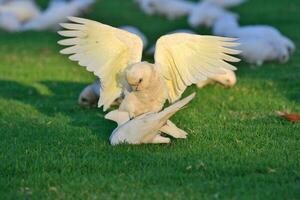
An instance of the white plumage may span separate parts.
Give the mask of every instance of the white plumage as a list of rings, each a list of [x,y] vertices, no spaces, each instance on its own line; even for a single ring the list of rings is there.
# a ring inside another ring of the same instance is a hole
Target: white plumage
[[[169,119],[172,116],[178,111],[186,105],[194,98],[195,94],[193,94],[177,102],[158,113],[147,113],[133,119],[129,121],[129,116],[127,112],[121,112],[116,110],[108,113],[105,117],[118,123],[118,127],[114,130],[110,137],[110,141],[111,145],[126,144],[145,144],[152,143],[150,144],[170,143],[170,138],[165,137],[161,136],[161,133],[166,133],[166,134],[176,138],[186,138],[187,134],[186,132],[176,127]]]
[[[226,70],[235,70],[235,67],[226,62],[237,62],[240,60],[232,56],[240,52],[232,48],[237,46],[233,39],[221,37],[205,36],[183,33],[179,33],[162,36],[157,42],[155,56],[155,64],[151,64],[147,62],[141,62],[143,45],[141,39],[136,35],[129,32],[90,20],[74,17],[70,17],[69,19],[74,23],[68,23],[60,24],[68,30],[58,32],[59,34],[70,38],[59,41],[59,44],[69,46],[60,52],[64,54],[71,54],[70,59],[74,61],[78,61],[79,65],[83,66],[100,78],[101,82],[100,98],[98,104],[99,107],[103,106],[104,111],[108,109],[114,101],[124,95],[124,98],[119,108],[119,112],[126,112],[129,117],[134,120],[138,117],[146,113],[158,113],[162,108],[167,99],[172,103],[178,100],[187,87],[200,81],[219,75],[224,74]],[[167,131],[172,128],[166,126]]]
[[[239,49],[243,52],[241,55],[245,60],[251,63],[259,65],[263,64],[264,61],[278,61],[284,63],[288,61],[290,56],[295,50],[295,46],[292,41],[288,38],[282,35],[278,30],[273,27],[264,25],[257,25],[239,26],[236,17],[232,15],[226,14],[219,18],[214,25],[213,30],[213,34],[223,36],[240,38],[241,45]]]
[[[229,70],[224,70],[225,72],[225,74],[222,74],[214,76],[212,78],[202,81],[200,81],[196,84],[198,88],[202,88],[209,84],[218,83],[226,87],[231,87],[235,85],[237,80],[236,75],[233,71]]]
[[[241,56],[246,62],[260,66],[265,62],[268,61],[279,61],[280,63],[284,63],[288,61],[289,57],[287,53],[280,53],[276,47],[271,43],[262,38],[257,38],[247,37],[245,38],[241,38],[239,41],[241,45],[240,45],[239,49],[242,51]]]
[[[73,0],[69,2],[68,2],[61,0],[55,0],[50,3],[50,4],[46,10],[37,18],[25,24],[22,28],[22,30],[52,30],[56,31],[60,28],[59,23],[66,22],[68,16],[79,16],[94,3],[94,0]]]
[[[195,4],[195,3],[182,0],[136,0],[140,7],[146,14],[151,15],[156,14],[160,15],[165,16],[170,20],[174,20],[174,19],[188,15],[192,9]]]

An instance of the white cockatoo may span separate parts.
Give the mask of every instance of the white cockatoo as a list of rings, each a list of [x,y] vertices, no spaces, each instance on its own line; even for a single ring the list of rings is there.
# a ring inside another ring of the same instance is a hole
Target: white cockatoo
[[[273,61],[277,61],[281,63],[284,63],[288,61],[289,57],[287,53],[282,54],[273,44],[266,40],[261,38],[245,37],[247,38],[242,38],[238,40],[240,42],[240,46],[237,48],[242,51],[240,55],[243,59],[245,61],[251,64],[258,65],[256,66],[261,66],[264,62]]]
[[[68,2],[63,0],[55,0],[50,3],[50,4],[46,10],[37,18],[25,24],[22,28],[22,30],[39,30],[37,31],[44,30],[52,30],[56,31],[60,29],[59,23],[60,23],[68,21],[67,17],[70,16],[79,16],[93,4],[95,0],[72,0]]]
[[[288,38],[282,35],[278,30],[273,27],[265,25],[257,25],[239,26],[237,20],[235,16],[228,14],[226,14],[217,19],[217,20],[213,27],[213,34],[216,35],[230,37],[235,37],[240,38],[241,47],[240,45],[239,49],[244,53],[241,54],[243,58],[247,61],[254,64],[261,65],[265,61],[270,61],[274,60],[279,62],[284,63],[288,61],[290,56],[295,50],[295,46],[293,42]],[[257,49],[261,49],[258,53]]]
[[[0,5],[0,14],[3,13],[9,13],[18,19],[19,23],[24,23],[30,20],[32,20],[40,16],[41,12],[39,7],[31,0],[13,0],[11,1],[7,1]]]
[[[146,48],[148,44],[148,40],[144,33],[143,33],[137,28],[133,26],[125,25],[127,26],[122,26],[118,28],[120,28],[134,34],[139,36],[143,42],[143,49],[145,49]]]
[[[205,0],[202,2],[206,2],[214,4],[221,7],[228,8],[238,6],[246,2],[246,0]]]
[[[241,53],[234,49],[238,44],[231,38],[208,36],[202,36],[193,34],[181,33],[166,35],[161,37],[157,42],[155,56],[155,64],[141,61],[143,47],[142,40],[135,34],[94,21],[75,17],[68,17],[74,23],[64,23],[60,25],[68,30],[59,31],[59,34],[70,38],[57,42],[62,45],[69,46],[61,51],[62,54],[71,54],[70,59],[74,61],[78,61],[80,66],[85,66],[87,70],[93,72],[101,81],[101,89],[98,104],[105,112],[123,93],[124,97],[118,109],[121,112],[127,112],[130,119],[135,118],[146,113],[158,113],[162,109],[167,98],[171,104],[177,101],[188,86],[195,84],[202,80],[226,73],[224,70],[235,70],[236,68],[227,62],[237,62],[240,60],[232,56]]]
[[[236,75],[233,71],[229,70],[223,70],[227,73],[214,76],[209,79],[202,81],[200,81],[196,84],[198,88],[202,88],[209,84],[218,83],[226,87],[231,87],[235,85],[237,81]]]
[[[157,14],[159,15],[166,16],[168,20],[173,20],[177,18],[185,16],[189,14],[195,4],[194,2],[191,2],[183,0],[136,0],[140,7],[146,14],[151,15]]]
[[[125,144],[166,144],[170,143],[170,138],[162,136],[161,133],[164,133],[171,136],[175,138],[181,138],[183,139],[187,137],[187,133],[177,127],[168,119],[190,102],[194,98],[195,94],[194,92],[193,94],[181,100],[166,108],[162,111],[158,113],[146,113],[135,118],[130,120],[127,112],[121,111],[116,110],[112,111],[105,116],[106,119],[112,120],[118,123],[118,127],[114,130],[110,137],[110,141],[111,145]]]
[[[226,10],[223,8],[211,3],[205,1],[203,2],[199,2],[192,10],[189,15],[188,20],[188,24],[192,27],[197,28],[195,27],[201,26],[212,27],[216,20],[224,15],[226,14],[224,13],[230,13],[230,12]],[[238,15],[232,13],[230,14],[235,15],[237,16]]]

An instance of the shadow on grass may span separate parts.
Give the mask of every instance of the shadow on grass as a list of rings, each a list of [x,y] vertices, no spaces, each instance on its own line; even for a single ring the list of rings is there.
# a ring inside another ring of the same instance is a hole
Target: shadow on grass
[[[95,134],[99,135],[99,129],[102,132],[100,137],[107,140],[110,134],[115,127],[114,123],[103,118],[105,114],[101,109],[95,107],[93,108],[83,108],[77,104],[77,99],[80,92],[85,86],[85,84],[79,83],[69,82],[51,81],[47,81],[39,82],[38,84],[49,91],[49,94],[43,94],[37,87],[29,85],[25,85],[14,81],[7,81],[1,80],[0,82],[1,88],[0,93],[0,97],[7,99],[12,99],[32,106],[45,115],[50,117],[54,117],[58,115],[64,115],[70,119],[70,125],[78,127],[84,127],[90,130]]]

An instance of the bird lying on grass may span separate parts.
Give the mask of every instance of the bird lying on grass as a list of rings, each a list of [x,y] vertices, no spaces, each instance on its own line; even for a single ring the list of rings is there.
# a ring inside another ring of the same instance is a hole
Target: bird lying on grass
[[[168,20],[173,20],[177,18],[185,16],[189,14],[195,4],[195,3],[187,1],[181,0],[136,0],[140,7],[146,14],[151,15],[157,14],[159,15],[166,16]]]
[[[80,66],[85,66],[87,70],[93,72],[101,81],[101,85],[100,96],[98,104],[105,111],[111,106],[114,101],[124,95],[124,99],[119,107],[118,111],[122,112],[126,112],[131,120],[148,113],[157,114],[161,111],[166,100],[168,99],[170,103],[176,102],[188,86],[218,75],[224,74],[226,70],[235,70],[236,68],[227,62],[237,62],[240,60],[230,55],[236,55],[240,52],[231,48],[238,46],[234,39],[222,37],[207,36],[203,36],[192,34],[180,33],[162,36],[157,42],[155,56],[155,64],[151,64],[147,62],[141,62],[143,46],[141,39],[135,34],[90,20],[74,17],[68,18],[74,23],[64,23],[60,25],[68,30],[63,31],[59,31],[59,34],[70,38],[59,41],[58,44],[70,46],[60,52],[63,54],[71,54],[70,59],[74,61],[78,61]]]
[[[190,102],[194,98],[195,94],[194,92],[193,94],[181,100],[166,108],[162,111],[158,113],[146,113],[135,118],[129,121],[129,116],[127,112],[116,110],[109,113],[104,117],[107,119],[112,120],[118,123],[118,127],[114,130],[110,137],[110,142],[112,145],[116,145],[125,143],[130,144],[140,144],[144,143],[161,144],[167,144],[171,142],[170,138],[162,136],[161,133],[164,133],[175,138],[185,139],[188,134],[184,131],[180,129],[168,119]]]

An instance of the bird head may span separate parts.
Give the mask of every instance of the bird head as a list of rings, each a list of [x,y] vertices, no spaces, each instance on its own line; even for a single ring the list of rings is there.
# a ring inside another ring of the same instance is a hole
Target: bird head
[[[134,91],[138,91],[142,90],[147,89],[150,84],[151,79],[154,68],[153,69],[153,64],[147,63],[149,62],[141,62],[131,66],[126,72],[126,78],[128,83]]]
[[[236,77],[235,73],[234,72],[230,70],[226,70],[226,73],[224,74],[219,75],[212,78],[215,81],[225,86],[226,87],[231,87],[235,85],[237,80]]]

